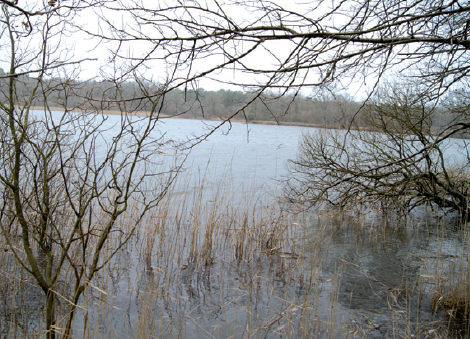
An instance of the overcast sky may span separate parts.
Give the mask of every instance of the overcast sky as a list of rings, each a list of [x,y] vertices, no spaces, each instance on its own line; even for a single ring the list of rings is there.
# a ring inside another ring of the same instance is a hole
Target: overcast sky
[[[76,74],[80,80],[91,79],[100,80],[108,76],[125,72],[128,58],[152,58],[138,67],[138,74],[162,83],[171,73],[182,82],[188,77],[206,71],[223,62],[227,58],[220,53],[208,54],[199,59],[189,68],[189,64],[179,65],[176,71],[172,68],[171,59],[161,60],[165,53],[163,49],[157,49],[150,54],[147,53],[156,46],[153,42],[131,39],[121,44],[90,37],[86,33],[76,30],[61,37],[58,44],[62,50],[58,55],[66,60],[86,58],[94,60],[82,63]],[[102,8],[83,9],[73,21],[79,26],[90,32],[108,34],[106,26],[101,20],[105,19],[117,27],[122,28],[125,33],[145,34],[149,37],[158,36],[159,25],[146,25],[137,27],[142,24],[141,20],[132,17],[133,12],[107,10]],[[197,81],[198,86],[208,90],[229,89],[243,89],[230,83],[254,85],[266,81],[267,75],[262,73],[254,74],[241,71],[232,65],[220,71],[215,71]],[[259,69],[270,69],[281,60],[286,58],[299,41],[291,40],[268,42],[242,60],[246,68]],[[228,16],[240,26],[249,25],[257,25],[260,14],[252,12],[252,8],[245,6],[226,6],[222,8]],[[299,4],[294,1],[275,0],[287,10],[303,12],[310,5],[304,2]],[[356,81],[351,85],[346,80],[343,84],[351,95],[363,95],[362,84]],[[41,42],[40,33],[36,35],[24,38],[24,50],[31,49]],[[8,71],[8,47],[6,43],[0,49],[4,56],[0,63],[2,68]],[[166,30],[169,34],[189,35],[176,27]],[[313,83],[317,82],[318,75],[311,72],[307,76],[307,82]],[[245,42],[236,46],[239,51],[247,50],[253,43]],[[121,59],[114,63],[110,62],[115,55],[116,51]],[[311,88],[304,88],[303,93],[307,95],[311,92]],[[216,7],[215,3],[208,0],[205,5]],[[297,75],[300,80],[305,74],[301,72]],[[314,15],[318,16],[322,10],[317,9]],[[227,41],[226,47],[230,48],[231,41]],[[65,75],[70,76],[74,73],[66,71]],[[153,1],[147,1],[148,6],[152,6]],[[34,8],[33,1],[27,4]],[[110,3],[120,6],[118,1]],[[326,2],[330,7],[334,2]],[[152,15],[148,15],[146,19],[152,19]],[[123,1],[124,4],[130,4],[130,1]],[[68,49],[68,53],[62,52]],[[196,19],[205,20],[201,17]]]

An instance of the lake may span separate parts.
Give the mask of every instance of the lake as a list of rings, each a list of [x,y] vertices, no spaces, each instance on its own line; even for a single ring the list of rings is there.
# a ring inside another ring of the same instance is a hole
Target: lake
[[[296,155],[299,141],[303,131],[314,131],[316,130],[295,126],[287,126],[252,124],[247,125],[240,122],[235,122],[230,125],[225,125],[192,149],[185,166],[191,169],[193,173],[200,172],[213,185],[221,180],[235,188],[242,186],[246,188],[250,187],[275,189],[279,188],[278,180],[286,176],[287,172],[285,162]],[[164,124],[164,128],[167,133],[167,137],[173,139],[183,139],[194,134],[199,135],[216,125],[215,122],[184,119],[167,119]]]
[[[334,210],[293,215],[276,203],[282,192],[282,180],[287,177],[286,162],[296,156],[299,141],[303,132],[318,133],[318,129],[301,127],[235,123],[218,130],[191,149],[177,184],[157,209],[149,214],[134,238],[92,282],[84,295],[74,323],[74,337],[138,338],[149,337],[176,338],[296,338],[329,337],[377,338],[428,337],[432,334],[446,335],[449,320],[436,301],[436,291],[443,293],[466,272],[466,254],[468,250],[468,230],[453,226],[455,221],[452,217],[430,218],[424,212],[418,217],[400,221],[401,227],[381,227],[379,217],[365,220],[359,215],[343,214]],[[184,140],[192,135],[199,135],[213,126],[215,122],[181,119],[165,119],[160,131],[169,140]],[[21,326],[37,329],[35,303],[41,304],[41,294],[32,287],[22,291],[21,302],[28,303],[32,313],[23,312]],[[11,256],[2,252],[2,262],[13,262]],[[3,307],[1,315],[3,324],[10,315]],[[0,325],[0,333],[8,333],[11,326]],[[108,116],[110,125],[119,121],[118,116]],[[173,161],[173,154],[161,155],[169,162]],[[453,139],[455,151],[463,141]]]

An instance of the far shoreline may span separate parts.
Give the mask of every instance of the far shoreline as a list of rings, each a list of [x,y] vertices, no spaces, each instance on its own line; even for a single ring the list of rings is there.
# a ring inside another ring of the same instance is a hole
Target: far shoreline
[[[362,128],[351,126],[347,127],[343,126],[328,126],[308,123],[286,122],[267,121],[255,120],[248,121],[243,118],[236,117],[229,120],[232,122],[238,122],[248,124],[276,125],[281,126],[292,126],[312,128],[319,128],[333,130],[358,130],[374,132],[372,129]],[[220,119],[198,118],[186,117],[183,115],[169,115],[160,113],[158,117],[160,119],[169,119],[173,118],[182,119],[202,121],[206,121],[223,122],[224,120]],[[102,110],[100,111],[95,111],[94,114],[115,115],[124,115],[119,110]],[[126,113],[125,115],[144,117],[150,114],[146,111],[136,111],[132,113]],[[61,107],[49,107],[49,111],[55,111],[60,112],[65,109]],[[454,136],[453,139],[462,139],[469,140],[470,136]],[[44,107],[36,106],[31,106],[31,110],[44,110]],[[90,110],[89,113],[93,113]],[[83,112],[87,111],[81,110]]]
[[[238,122],[252,124],[274,125],[283,126],[288,126],[309,127],[316,128],[337,129],[341,129],[341,127],[319,125],[310,123],[284,122],[269,121],[255,120],[248,121],[243,118],[236,117],[229,120],[233,122]],[[183,115],[171,115],[159,113],[159,118],[166,119],[174,118],[191,120],[224,122],[224,120],[220,119],[198,118],[187,117]],[[94,112],[88,111],[90,113],[110,115],[123,115],[120,111],[116,110],[103,110]],[[149,115],[149,111],[136,111],[132,113],[125,113],[124,115],[136,116],[144,117]],[[49,107],[49,111],[55,111],[60,112],[65,109],[62,107]],[[31,106],[31,109],[39,111],[44,110],[44,107],[36,106]],[[83,112],[88,112],[84,110],[79,110]]]

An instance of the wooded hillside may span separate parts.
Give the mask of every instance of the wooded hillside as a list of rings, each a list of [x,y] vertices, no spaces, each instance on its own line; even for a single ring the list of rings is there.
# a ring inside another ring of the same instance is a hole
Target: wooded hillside
[[[336,128],[351,127],[368,128],[370,124],[362,117],[368,109],[368,105],[363,106],[352,98],[344,95],[329,92],[319,93],[310,96],[285,94],[279,95],[271,93],[256,97],[254,93],[221,89],[217,91],[172,89],[165,94],[158,102],[159,106],[158,110],[161,115],[195,119],[224,120],[230,118],[234,112],[240,112],[235,119],[244,119],[249,122],[290,124],[316,126]],[[150,100],[148,88],[158,88],[158,84],[151,84],[147,83],[143,86],[137,82],[127,82],[120,84],[118,93],[114,83],[107,81],[85,81],[78,83],[72,80],[67,81],[63,79],[44,79],[44,86],[50,89],[46,94],[48,98],[48,105],[53,105],[57,107],[66,107],[71,110],[77,109],[82,110],[125,111],[131,114],[139,113],[151,110],[152,100]],[[31,91],[35,79],[27,76],[18,76],[17,96],[27,98],[27,94]],[[0,100],[6,100],[8,88],[7,82],[8,75],[0,68]],[[438,114],[438,118],[432,125],[437,128],[453,117],[449,112],[443,110],[443,114]],[[36,99],[32,106],[44,106],[44,100]]]

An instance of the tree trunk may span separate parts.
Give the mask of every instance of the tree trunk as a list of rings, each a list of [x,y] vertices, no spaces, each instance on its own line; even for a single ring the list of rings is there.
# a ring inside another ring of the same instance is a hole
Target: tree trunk
[[[72,327],[74,315],[76,310],[76,306],[82,293],[84,289],[83,285],[79,287],[77,282],[75,282],[75,286],[74,289],[75,293],[73,298],[71,307],[67,319],[64,331],[64,333],[63,337],[66,338],[71,338],[72,331]]]
[[[49,288],[49,290],[46,295],[46,329],[47,333],[46,338],[49,339],[55,339],[55,295]]]

